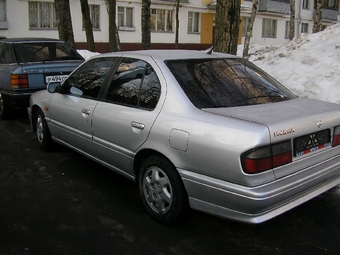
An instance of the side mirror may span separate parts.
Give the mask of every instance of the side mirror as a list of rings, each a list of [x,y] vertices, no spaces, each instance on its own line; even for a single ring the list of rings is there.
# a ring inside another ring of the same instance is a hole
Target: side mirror
[[[51,83],[47,85],[47,90],[51,93],[56,93],[61,92],[61,83],[57,82],[53,83]]]

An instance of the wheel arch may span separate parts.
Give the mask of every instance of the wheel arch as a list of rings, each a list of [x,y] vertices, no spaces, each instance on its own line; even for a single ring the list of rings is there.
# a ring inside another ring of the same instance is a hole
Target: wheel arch
[[[33,105],[32,108],[31,112],[32,116],[32,128],[35,133],[36,130],[36,117],[38,109],[42,109],[37,105]]]
[[[163,154],[158,151],[151,149],[144,149],[140,151],[135,155],[133,165],[133,170],[135,178],[135,180],[138,184],[138,175],[142,162],[148,157],[153,155],[157,155],[162,157],[170,162],[174,167],[176,169],[175,165],[173,163],[170,159]],[[177,173],[179,174],[178,171]]]

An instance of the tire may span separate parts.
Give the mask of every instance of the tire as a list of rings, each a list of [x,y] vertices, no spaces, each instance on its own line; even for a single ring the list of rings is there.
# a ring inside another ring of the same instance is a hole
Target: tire
[[[6,101],[4,96],[0,92],[0,119],[7,120],[5,119],[9,119],[10,113],[10,107],[6,105]]]
[[[52,139],[46,122],[44,113],[43,113],[41,109],[38,109],[35,116],[35,129],[37,138],[40,148],[46,151],[49,151],[52,147]]]
[[[151,216],[160,223],[168,225],[177,222],[184,216],[188,209],[188,197],[183,182],[174,166],[165,158],[157,155],[155,155],[147,158],[141,165],[138,181],[139,191],[144,205]]]

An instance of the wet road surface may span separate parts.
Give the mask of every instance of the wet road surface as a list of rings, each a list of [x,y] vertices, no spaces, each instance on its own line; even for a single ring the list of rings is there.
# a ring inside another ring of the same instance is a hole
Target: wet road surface
[[[0,121],[0,255],[35,254],[63,255],[92,254],[124,254],[128,255],[143,254],[157,255],[212,254],[255,254],[340,254],[340,186],[335,188],[312,200],[274,219],[259,225],[248,225],[219,218],[198,212],[192,211],[186,220],[174,226],[163,226],[151,219],[143,207],[135,184],[121,176],[64,147],[58,146],[54,151],[47,153],[40,150],[30,127],[25,113],[19,113],[16,117],[9,121]]]

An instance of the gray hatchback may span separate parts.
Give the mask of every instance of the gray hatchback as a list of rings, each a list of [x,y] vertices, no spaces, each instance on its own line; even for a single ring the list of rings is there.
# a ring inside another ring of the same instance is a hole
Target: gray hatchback
[[[9,117],[11,108],[15,106],[27,106],[30,95],[39,90],[46,89],[46,85],[51,82],[61,82],[80,64],[85,60],[76,51],[64,42],[59,40],[44,38],[18,38],[7,39],[0,39],[0,118],[4,119]]]

